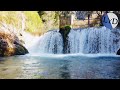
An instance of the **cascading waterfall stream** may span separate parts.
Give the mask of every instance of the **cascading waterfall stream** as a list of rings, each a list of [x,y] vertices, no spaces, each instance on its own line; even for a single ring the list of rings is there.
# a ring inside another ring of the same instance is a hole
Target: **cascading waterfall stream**
[[[116,29],[110,30],[104,27],[100,27],[102,28],[95,28],[77,29],[72,29],[69,34],[68,37],[68,43],[69,47],[67,48],[72,54],[75,53],[92,54],[98,54],[96,53],[105,54],[115,54],[120,47],[120,30],[118,29]],[[52,30],[39,37],[25,36],[26,39],[25,40],[26,44],[25,45],[27,49],[28,49],[30,53],[39,53],[56,54],[62,54],[63,52],[63,40],[62,36],[59,32],[59,30]]]
[[[61,42],[63,42],[61,34],[57,31],[59,30],[54,30],[56,31],[50,31],[44,34],[40,40],[39,42],[38,49],[39,51],[37,52],[42,53],[54,53],[61,54],[63,50],[63,43]]]
[[[25,33],[24,32],[25,46],[27,48],[30,53],[39,53],[37,54],[42,53],[40,54],[45,53],[52,54],[53,53],[62,54],[63,50],[63,42],[62,37],[58,30],[54,30],[50,31],[39,37],[35,36],[37,37],[35,37],[29,34]]]
[[[119,49],[117,48],[120,48],[120,30],[118,29],[110,30],[104,27],[100,28],[89,28],[85,29],[71,30],[70,34],[69,35],[70,52],[71,53],[87,53],[85,54],[92,53],[96,53],[94,54],[99,53],[104,54],[108,53],[106,54],[113,53],[117,53],[115,52]]]

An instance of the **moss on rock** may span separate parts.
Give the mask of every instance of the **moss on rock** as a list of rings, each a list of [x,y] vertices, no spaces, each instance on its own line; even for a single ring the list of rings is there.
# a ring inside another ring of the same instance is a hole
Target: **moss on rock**
[[[63,53],[69,53],[69,51],[67,51],[68,43],[68,35],[71,29],[71,27],[69,26],[64,26],[66,27],[61,27],[59,31],[61,34],[63,38]]]

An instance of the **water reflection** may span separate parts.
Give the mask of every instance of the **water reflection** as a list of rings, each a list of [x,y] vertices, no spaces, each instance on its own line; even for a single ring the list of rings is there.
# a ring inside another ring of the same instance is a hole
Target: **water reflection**
[[[62,55],[60,59],[60,57],[46,57],[42,58],[38,56],[13,56],[15,57],[0,58],[0,79],[3,78],[5,79],[9,78],[26,79],[35,79],[33,78],[40,79],[82,79],[80,78],[86,79],[84,78],[91,79],[101,78],[104,79],[119,79],[120,77],[120,57],[91,57],[73,56],[69,56],[63,57]]]
[[[69,64],[70,62],[67,60],[65,60],[61,63],[63,63],[63,65],[60,69],[59,72],[60,70],[60,77],[64,79],[70,79],[70,77]]]
[[[19,77],[20,74],[22,73],[21,68],[22,64],[21,61],[15,59],[15,57],[7,57],[5,58],[0,58],[0,79],[16,79],[14,78]]]

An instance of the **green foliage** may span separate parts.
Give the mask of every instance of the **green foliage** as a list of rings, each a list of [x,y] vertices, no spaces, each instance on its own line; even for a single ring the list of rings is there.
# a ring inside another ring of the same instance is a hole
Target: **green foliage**
[[[57,29],[58,29],[59,25],[59,12],[57,11],[0,11],[0,27],[3,27],[3,24],[12,26],[14,28],[19,31],[25,30],[26,31],[33,34],[37,34],[39,35],[44,33],[48,31],[48,30]]]
[[[71,26],[70,25],[66,25],[65,28],[66,30],[70,30],[71,28]]]
[[[68,35],[71,29],[71,28],[68,24],[67,26],[61,27],[60,30],[61,34],[66,38]]]
[[[3,23],[7,25],[12,25],[12,27],[14,27],[18,30],[22,30],[22,25],[24,25],[24,30],[25,30],[33,34],[42,34],[43,33],[42,29],[43,31],[43,24],[41,18],[40,18],[38,13],[36,12],[38,11],[0,11],[0,26],[4,25],[3,24]],[[23,21],[24,19],[24,23]]]
[[[19,12],[15,11],[17,12],[13,11],[0,11],[0,26],[2,22],[3,23],[4,23],[13,25],[18,28],[19,28],[20,25],[18,25],[21,20],[20,19]]]
[[[67,26],[62,26],[61,29],[68,30],[69,30],[71,29],[71,25],[65,25]]]
[[[59,26],[59,13],[56,11],[40,11],[38,12],[40,16],[40,18],[41,18],[44,25],[44,30],[47,31],[53,29],[57,29]]]
[[[43,33],[42,28],[43,30],[43,24],[41,18],[40,18],[38,13],[36,12],[38,11],[25,11],[24,13],[26,17],[26,30],[29,32],[41,34]]]
[[[71,27],[69,26],[65,26],[65,32],[66,30],[65,35],[68,35],[71,29]]]

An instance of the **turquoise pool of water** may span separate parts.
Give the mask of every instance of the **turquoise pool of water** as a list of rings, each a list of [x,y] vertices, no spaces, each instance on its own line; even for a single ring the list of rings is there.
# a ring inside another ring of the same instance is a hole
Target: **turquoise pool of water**
[[[2,70],[0,71],[2,75],[2,73],[7,73],[7,77],[3,74],[5,76],[0,75],[0,78],[6,79],[5,78],[25,79],[119,79],[120,77],[120,56],[112,55],[94,55],[90,54],[86,55],[72,54],[61,55],[47,54],[43,54],[41,55],[30,55],[16,56],[0,58],[0,67]],[[13,76],[9,77],[9,74]],[[16,74],[15,76],[12,74]]]

